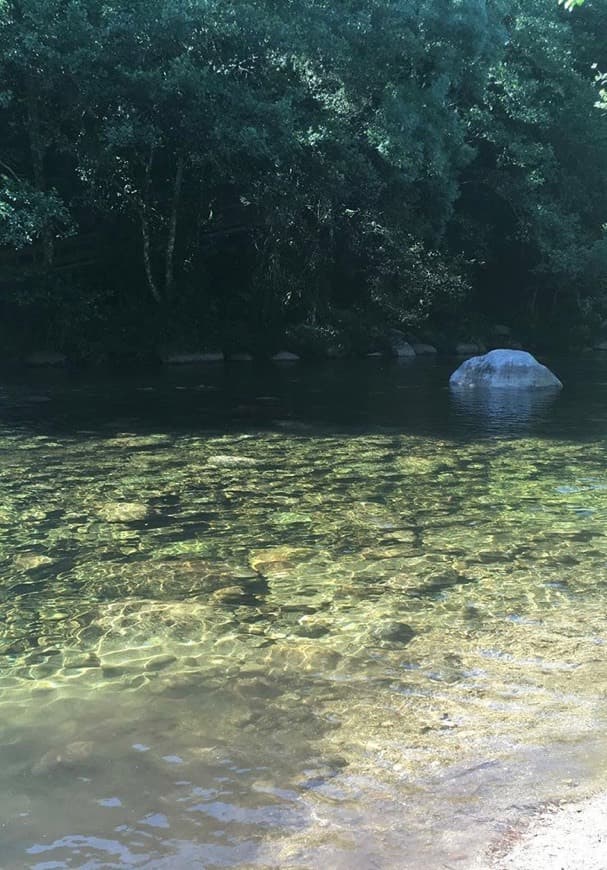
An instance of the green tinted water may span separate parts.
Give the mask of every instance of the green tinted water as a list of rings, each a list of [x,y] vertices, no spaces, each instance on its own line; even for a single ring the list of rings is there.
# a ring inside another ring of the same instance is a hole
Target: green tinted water
[[[123,381],[87,381],[60,375],[4,383],[0,432],[0,593],[1,867],[89,867],[466,867],[504,824],[544,800],[577,794],[607,781],[604,757],[607,575],[607,389],[599,361],[557,367],[568,388],[554,403],[458,406],[444,387],[448,370],[439,365],[341,367],[243,372],[212,368]]]

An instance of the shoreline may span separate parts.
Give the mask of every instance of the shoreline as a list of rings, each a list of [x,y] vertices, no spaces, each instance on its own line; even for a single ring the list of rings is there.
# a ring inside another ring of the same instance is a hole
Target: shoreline
[[[545,806],[520,827],[514,826],[505,833],[486,850],[482,859],[476,866],[478,870],[607,870],[607,790],[584,799]]]

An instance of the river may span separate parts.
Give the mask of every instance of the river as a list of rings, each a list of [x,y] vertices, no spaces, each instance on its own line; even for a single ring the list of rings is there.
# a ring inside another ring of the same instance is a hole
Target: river
[[[468,868],[488,844],[540,804],[607,786],[605,741],[607,676],[607,359],[592,357],[549,361],[566,386],[559,396],[457,402],[446,385],[455,360],[333,362],[325,365],[211,365],[115,377],[54,371],[5,374],[0,379],[0,770],[0,867],[7,868],[344,868]]]

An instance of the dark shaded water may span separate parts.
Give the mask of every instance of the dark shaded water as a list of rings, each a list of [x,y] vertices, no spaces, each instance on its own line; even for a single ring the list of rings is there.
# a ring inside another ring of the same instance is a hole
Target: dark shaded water
[[[212,366],[118,379],[51,373],[5,376],[0,391],[1,747],[0,866],[34,868],[365,867],[471,867],[480,849],[531,806],[602,785],[607,778],[603,755],[607,581],[607,361],[553,361],[566,389],[556,398],[461,401],[445,387],[453,362],[268,367]]]

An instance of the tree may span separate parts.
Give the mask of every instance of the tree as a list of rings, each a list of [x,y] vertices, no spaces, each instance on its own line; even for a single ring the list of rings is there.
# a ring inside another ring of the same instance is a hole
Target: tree
[[[240,0],[237,6],[213,0],[4,0],[0,5],[0,243],[6,251],[26,248],[40,268],[24,280],[31,312],[53,309],[55,318],[99,315],[98,331],[134,335],[133,341],[171,340],[198,343],[205,334],[219,341],[232,330],[267,336],[298,325],[329,331],[352,319],[412,328],[449,318],[518,316],[538,324],[567,307],[566,321],[587,306],[586,265],[600,239],[606,180],[604,126],[592,108],[590,58],[595,58],[607,23],[599,15],[549,16],[541,0],[425,0],[415,5],[396,0],[346,0],[337,6],[325,0]],[[99,268],[60,275],[61,292],[54,293],[65,235],[92,239]]]

